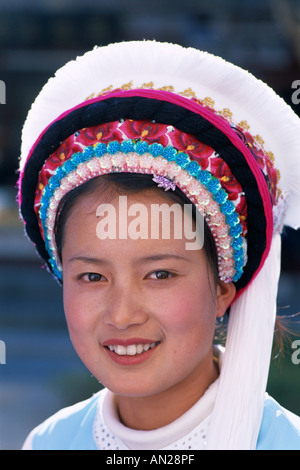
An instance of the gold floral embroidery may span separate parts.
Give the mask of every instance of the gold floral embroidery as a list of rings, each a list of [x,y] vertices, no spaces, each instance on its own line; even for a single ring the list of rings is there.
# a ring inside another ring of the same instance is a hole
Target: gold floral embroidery
[[[86,101],[91,99],[95,97],[95,93],[92,93],[92,94],[87,97],[86,97],[84,101]]]
[[[153,89],[154,87],[154,83],[152,82],[148,82],[150,83],[145,83],[143,84],[139,87],[137,88],[144,89]]]
[[[111,84],[109,87],[103,89],[97,96],[100,96],[111,91],[112,91],[113,87]]]
[[[174,87],[172,86],[164,86],[160,88],[158,88],[159,91],[163,91],[174,92]]]
[[[247,131],[251,128],[250,127],[246,120],[243,120],[241,121],[236,125],[241,128],[245,131]]]
[[[121,86],[120,88],[123,90],[131,90],[133,87],[133,82],[132,81],[128,82],[128,83]]]
[[[230,112],[229,108],[225,108],[223,109],[217,113],[221,115],[224,117],[232,123],[233,121],[233,115],[231,111]]]
[[[214,109],[215,103],[215,102],[212,98],[208,97],[206,97],[202,100],[199,101],[205,106],[207,106],[213,109]]]
[[[189,88],[183,91],[178,94],[186,97],[190,97],[197,98],[196,93],[190,88]]]
[[[270,152],[266,152],[266,154],[271,162],[272,162],[273,165],[275,161],[275,158],[273,152],[269,151]]]
[[[255,141],[263,148],[264,143],[265,143],[263,139],[260,135],[255,135],[257,136],[254,136]]]

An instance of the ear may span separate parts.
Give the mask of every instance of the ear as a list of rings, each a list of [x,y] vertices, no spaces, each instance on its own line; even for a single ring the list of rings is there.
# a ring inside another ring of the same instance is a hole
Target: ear
[[[221,317],[223,316],[234,299],[236,294],[236,289],[235,285],[231,282],[230,283],[226,283],[222,281],[219,281],[217,287],[217,317]]]

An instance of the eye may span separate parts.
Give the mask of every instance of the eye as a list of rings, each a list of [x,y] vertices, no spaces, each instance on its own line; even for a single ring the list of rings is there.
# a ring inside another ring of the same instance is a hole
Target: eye
[[[102,282],[107,280],[104,276],[98,273],[85,273],[80,276],[80,279],[84,281],[89,283]]]
[[[160,280],[164,280],[169,278],[173,276],[173,274],[168,271],[164,270],[160,270],[152,272],[149,276],[150,279]]]

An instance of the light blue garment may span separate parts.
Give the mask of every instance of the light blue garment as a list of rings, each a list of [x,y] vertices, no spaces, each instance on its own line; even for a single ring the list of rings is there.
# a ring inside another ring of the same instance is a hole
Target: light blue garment
[[[274,399],[267,395],[265,401],[262,423],[261,426],[257,444],[257,450],[300,450],[300,418],[294,414],[281,407]]]
[[[73,406],[62,410],[51,417],[39,426],[33,431],[32,450],[98,450],[93,435],[93,427],[99,399],[103,391],[101,391],[89,399]],[[257,445],[257,450],[300,450],[300,418],[281,407],[274,399],[266,395],[263,417]]]
[[[32,450],[98,450],[93,437],[93,426],[100,392],[89,399],[72,406],[63,409],[46,420],[33,431]]]

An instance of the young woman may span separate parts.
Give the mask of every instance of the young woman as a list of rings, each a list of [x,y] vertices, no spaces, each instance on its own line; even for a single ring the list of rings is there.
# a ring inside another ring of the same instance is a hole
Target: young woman
[[[299,227],[298,161],[300,146],[299,119],[275,93],[248,73],[212,55],[170,44],[145,41],[122,43],[95,49],[60,69],[44,88],[33,105],[23,130],[19,201],[27,233],[52,272],[63,285],[65,313],[72,342],[82,361],[105,388],[87,401],[62,410],[31,432],[23,449],[300,449],[300,420],[265,394],[275,321],[277,288],[280,269],[280,234],[283,224]],[[225,351],[213,346],[216,319],[229,310],[229,325]]]

